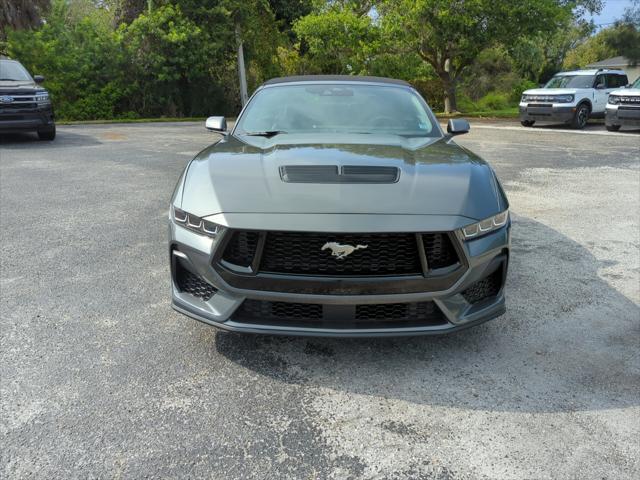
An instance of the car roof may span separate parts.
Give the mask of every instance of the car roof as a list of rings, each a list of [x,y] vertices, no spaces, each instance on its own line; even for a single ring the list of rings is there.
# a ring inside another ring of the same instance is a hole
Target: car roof
[[[341,75],[303,75],[299,76],[293,76],[273,78],[263,83],[264,86],[291,83],[320,82],[333,83],[331,82],[342,83],[347,82],[362,83],[392,84],[407,87],[411,87],[411,85],[406,81],[383,77],[367,76]]]
[[[615,74],[626,75],[626,74],[623,70],[613,69],[590,69],[586,70],[579,70],[562,72],[558,72],[555,76],[576,75],[594,75],[598,73],[611,73]]]

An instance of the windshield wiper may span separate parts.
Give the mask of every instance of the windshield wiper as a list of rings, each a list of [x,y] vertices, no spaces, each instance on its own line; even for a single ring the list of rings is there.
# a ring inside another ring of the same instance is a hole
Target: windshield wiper
[[[9,78],[0,78],[0,81],[22,81],[24,80]]]
[[[244,132],[243,135],[252,136],[263,136],[267,138],[269,138],[279,134],[284,134],[288,133],[286,131],[278,130],[268,130],[270,131],[252,132]]]

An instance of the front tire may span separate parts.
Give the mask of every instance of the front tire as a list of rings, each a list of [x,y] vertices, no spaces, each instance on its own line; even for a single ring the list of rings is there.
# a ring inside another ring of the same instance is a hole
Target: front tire
[[[527,127],[531,127],[534,125],[535,121],[531,120],[523,120],[520,122],[522,126]]]
[[[38,134],[39,139],[45,141],[51,141],[55,139],[56,135],[56,129],[54,124],[51,128],[44,130],[38,130],[37,134]]]
[[[590,110],[588,104],[582,104],[578,106],[573,119],[570,125],[575,129],[584,129],[586,126],[589,118]]]
[[[607,131],[616,132],[620,130],[621,126],[619,125],[606,125],[606,127]]]

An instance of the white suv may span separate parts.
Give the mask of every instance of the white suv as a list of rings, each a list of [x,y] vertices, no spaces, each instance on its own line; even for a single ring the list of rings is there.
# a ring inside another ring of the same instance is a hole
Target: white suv
[[[633,126],[640,127],[640,76],[629,88],[612,91],[609,96],[606,108],[605,123],[607,130],[611,131],[615,131],[619,130],[621,126]]]
[[[610,92],[625,86],[628,82],[625,72],[621,70],[594,69],[563,72],[557,74],[542,88],[528,90],[523,93],[519,106],[521,125],[528,127],[532,126],[536,121],[559,122],[569,123],[573,128],[584,128],[590,117],[604,117],[608,97]]]

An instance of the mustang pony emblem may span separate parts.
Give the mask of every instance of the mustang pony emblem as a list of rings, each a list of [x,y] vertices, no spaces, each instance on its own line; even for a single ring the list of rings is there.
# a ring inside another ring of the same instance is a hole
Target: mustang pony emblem
[[[365,245],[358,245],[354,246],[346,244],[340,244],[336,242],[326,242],[321,250],[331,249],[332,255],[336,257],[336,259],[343,259],[355,251],[361,249],[365,249],[369,246]]]

